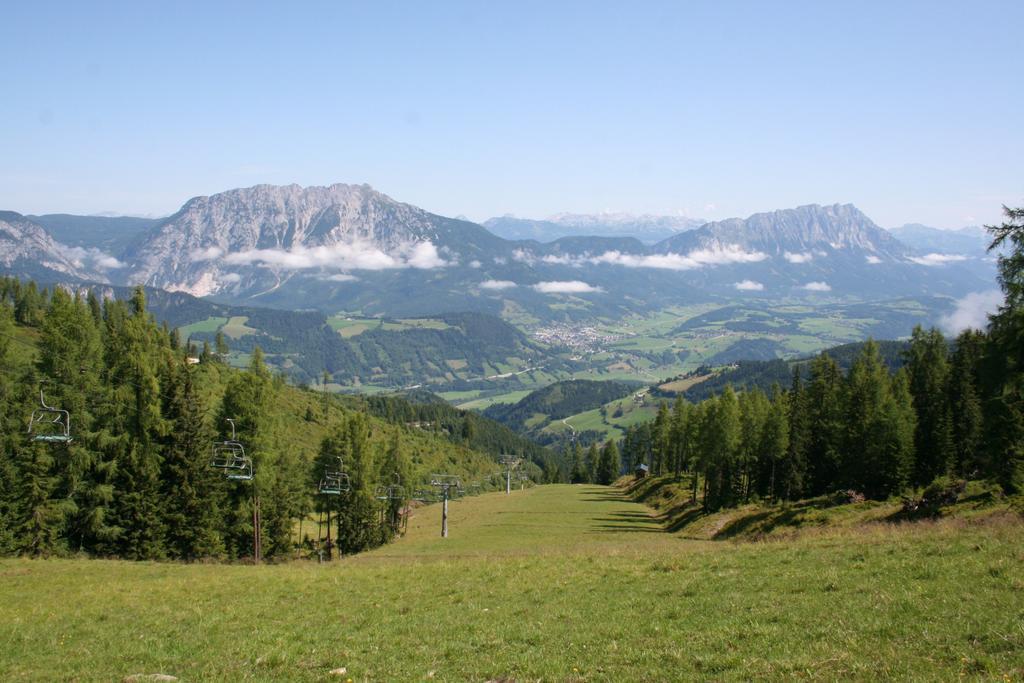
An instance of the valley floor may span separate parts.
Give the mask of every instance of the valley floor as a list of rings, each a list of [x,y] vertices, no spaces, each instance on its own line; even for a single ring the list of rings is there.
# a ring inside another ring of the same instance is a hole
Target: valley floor
[[[755,543],[692,540],[665,531],[651,509],[626,499],[618,488],[560,485],[459,500],[451,504],[450,539],[439,539],[440,506],[416,510],[408,536],[386,548],[331,564],[297,563],[274,566],[186,565],[85,560],[0,560],[0,680],[110,680],[136,673],[165,673],[187,680],[528,680],[613,681],[772,678],[1024,679],[1024,523],[1004,515],[973,524],[870,525],[840,534]]]

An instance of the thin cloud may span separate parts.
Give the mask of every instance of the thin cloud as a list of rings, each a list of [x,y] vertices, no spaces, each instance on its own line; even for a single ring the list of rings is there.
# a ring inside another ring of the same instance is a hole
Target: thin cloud
[[[828,283],[821,281],[813,281],[807,283],[802,287],[804,290],[818,292],[827,292],[831,291],[831,287]]]
[[[222,283],[229,284],[237,283],[241,281],[241,275],[237,273],[229,273],[224,274],[220,276],[220,280]]]
[[[812,260],[815,255],[811,252],[806,252],[794,253],[786,251],[788,252],[784,252],[784,257],[789,263],[796,264],[800,264],[808,262]]]
[[[204,261],[217,259],[225,253],[220,247],[214,246],[205,248],[192,250],[190,253],[190,259],[194,262]]]
[[[503,290],[518,287],[515,282],[507,280],[486,280],[480,283],[479,288],[487,290]]]
[[[734,286],[737,290],[744,291],[763,291],[765,288],[762,283],[750,280],[743,280],[734,284]]]
[[[865,257],[868,264],[873,265],[877,265],[882,263],[882,260],[879,256],[869,255]]]
[[[71,247],[65,252],[75,266],[79,268],[89,268],[99,270],[108,270],[122,268],[126,265],[110,254],[94,247],[87,248],[77,247]]]
[[[969,257],[959,254],[948,254],[930,253],[920,257],[909,257],[909,260],[917,264],[930,267],[937,266],[941,266],[953,262],[965,261]]]
[[[970,329],[985,330],[988,325],[988,316],[997,311],[1004,301],[1003,295],[1000,290],[990,290],[982,292],[971,293],[957,301],[954,312],[940,318],[940,325],[944,331],[952,335],[956,335],[965,330]]]
[[[537,283],[531,286],[535,290],[542,293],[553,294],[559,293],[568,294],[600,292],[601,288],[593,286],[587,283],[576,280],[571,281],[547,281]]]
[[[429,269],[445,267],[451,263],[441,257],[435,245],[428,241],[403,246],[390,255],[372,244],[357,242],[311,247],[297,246],[290,250],[276,249],[253,249],[227,254],[223,259],[225,263],[236,265],[253,265],[288,270],[324,269],[345,271],[354,270],[382,270],[408,268]]]

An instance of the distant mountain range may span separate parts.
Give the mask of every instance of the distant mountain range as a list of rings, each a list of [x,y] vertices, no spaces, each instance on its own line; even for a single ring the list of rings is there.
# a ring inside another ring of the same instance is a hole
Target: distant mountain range
[[[704,225],[705,221],[682,216],[634,215],[621,213],[579,214],[562,213],[544,220],[523,219],[508,215],[485,220],[482,224],[496,235],[508,240],[535,240],[541,242],[549,242],[565,237],[632,237],[646,244],[652,244],[684,231]]]
[[[885,231],[852,205],[811,205],[694,226],[688,218],[666,226],[673,234],[650,245],[633,236],[571,235],[549,241],[504,239],[478,224],[437,215],[395,200],[363,184],[320,187],[262,185],[191,199],[171,217],[155,220],[0,213],[0,267],[7,272],[49,279],[147,285],[209,297],[224,303],[399,316],[431,315],[454,311],[480,311],[525,320],[575,320],[734,297],[825,301],[925,295],[954,297],[994,286],[994,265],[978,251],[952,251],[923,239],[921,229]],[[579,229],[633,225],[625,218],[559,216],[551,223]]]
[[[945,230],[918,224],[908,224],[889,230],[896,238],[918,251],[924,253],[959,254],[985,258],[991,238],[987,231],[979,226],[966,227],[956,230]]]

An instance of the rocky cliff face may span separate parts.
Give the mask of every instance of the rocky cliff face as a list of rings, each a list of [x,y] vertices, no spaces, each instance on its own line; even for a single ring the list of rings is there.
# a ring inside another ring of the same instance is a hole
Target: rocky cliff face
[[[54,240],[44,228],[18,213],[0,210],[0,265],[5,271],[34,278],[47,278],[57,276],[100,282],[107,282],[104,270],[117,265],[116,260],[99,252],[66,246]]]
[[[434,252],[416,246],[428,244],[436,248],[443,239],[437,225],[437,217],[415,207],[395,201],[365,185],[336,184],[326,187],[313,187],[261,185],[188,200],[181,210],[152,229],[148,236],[125,255],[130,265],[130,281],[175,290],[184,290],[199,295],[211,294],[226,286],[266,284],[274,287],[306,264],[344,272],[345,266],[379,268],[403,265],[420,254],[419,265],[427,265]]]
[[[681,253],[696,249],[732,245],[773,255],[828,254],[833,252],[846,251],[892,260],[902,259],[911,253],[909,248],[873,222],[855,206],[835,204],[827,206],[813,205],[753,215],[746,219],[733,219],[710,223],[696,230],[680,234],[659,243],[654,249],[662,253]]]

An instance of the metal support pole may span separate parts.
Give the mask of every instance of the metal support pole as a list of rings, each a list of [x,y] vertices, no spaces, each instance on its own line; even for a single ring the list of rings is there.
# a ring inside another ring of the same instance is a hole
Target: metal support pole
[[[511,490],[511,471],[509,468],[506,472],[506,494],[510,496]]]
[[[447,538],[448,534],[448,490],[446,486],[443,490],[442,526],[441,533],[442,538]]]

